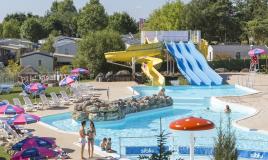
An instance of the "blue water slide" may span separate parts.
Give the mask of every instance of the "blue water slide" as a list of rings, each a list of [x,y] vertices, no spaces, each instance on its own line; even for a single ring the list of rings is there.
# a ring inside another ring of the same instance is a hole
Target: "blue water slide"
[[[202,82],[201,86],[202,85],[211,85],[212,83],[212,82],[202,70],[201,70],[193,56],[190,54],[186,48],[184,43],[182,42],[176,44],[177,48],[182,52],[179,53],[181,53],[184,58],[185,56],[185,58],[190,66],[191,66],[192,71],[197,75]]]
[[[192,71],[192,70],[184,57],[181,55],[180,50],[178,50],[175,43],[173,42],[169,43],[165,42],[166,49],[167,49],[170,54],[174,59],[176,62],[177,66],[181,73],[187,80],[190,84],[195,85],[201,85],[201,81]]]
[[[212,84],[216,85],[220,85],[222,84],[222,80],[223,80],[221,76],[216,73],[208,64],[204,56],[198,51],[193,43],[194,42],[188,41],[190,42],[186,43],[186,47],[189,52],[195,59],[199,65],[200,69],[209,77],[212,82]]]

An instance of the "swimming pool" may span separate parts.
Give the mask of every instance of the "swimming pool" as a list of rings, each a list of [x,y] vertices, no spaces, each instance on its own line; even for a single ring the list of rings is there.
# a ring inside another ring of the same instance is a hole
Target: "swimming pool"
[[[187,145],[189,144],[189,132],[175,132],[169,129],[168,126],[171,121],[182,117],[193,116],[202,117],[213,121],[217,127],[222,119],[223,126],[227,123],[228,115],[219,111],[213,111],[209,109],[211,106],[210,101],[210,97],[215,96],[228,96],[235,95],[239,96],[248,94],[252,91],[242,89],[231,85],[225,85],[221,86],[203,87],[191,86],[166,86],[166,94],[172,97],[174,101],[173,106],[165,108],[137,113],[129,115],[123,120],[110,122],[96,122],[97,136],[96,144],[99,145],[100,141],[103,137],[112,137],[112,145],[115,150],[124,154],[126,146],[156,146],[157,142],[155,137],[152,137],[159,133],[159,118],[162,117],[162,121],[163,127],[167,132],[171,133],[171,137],[168,141],[168,145],[172,146]],[[267,143],[268,136],[254,131],[246,131],[234,128],[237,139],[237,144],[239,149],[253,150],[259,150],[268,149],[268,141]],[[53,115],[41,118],[41,121],[63,131],[74,132],[78,132],[80,125],[80,123],[71,119],[71,113],[65,113],[63,114]],[[197,146],[207,146],[212,147],[214,143],[214,139],[217,134],[217,129],[199,132],[195,132]],[[158,87],[137,86],[133,88],[142,96],[155,94],[161,89]],[[242,112],[232,112],[230,115],[231,119],[235,120],[247,115],[249,113],[241,111]],[[134,138],[136,137],[144,137],[142,138]]]

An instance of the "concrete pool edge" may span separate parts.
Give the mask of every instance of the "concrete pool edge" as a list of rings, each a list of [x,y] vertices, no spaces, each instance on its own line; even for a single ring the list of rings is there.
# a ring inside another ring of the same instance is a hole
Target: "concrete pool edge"
[[[53,126],[41,121],[39,121],[39,124],[43,126],[44,127],[48,128],[57,132],[61,133],[74,135],[78,135],[79,134],[75,132],[65,131],[64,131]],[[115,153],[109,153],[102,151],[100,147],[96,145],[94,145],[94,154],[101,156],[111,156],[115,158],[116,158],[120,157],[121,156]],[[80,147],[78,140],[76,141],[78,142],[73,142],[73,145],[79,146]],[[46,117],[45,115],[44,117]]]
[[[134,89],[132,88],[133,87],[137,87],[136,86],[132,86],[131,88],[131,86],[127,87],[124,88],[127,89],[127,88],[134,93],[133,94],[133,95],[126,97],[124,97],[124,99],[127,98],[131,98],[131,97],[139,95],[139,94],[135,89],[135,88]],[[53,130],[56,130],[58,132],[72,134],[76,134],[77,136],[76,132],[71,132],[65,131],[58,129],[55,127],[51,126],[47,124],[46,126],[49,126],[49,128],[56,128]],[[74,143],[75,145],[79,145],[79,143],[75,143],[77,141],[74,141]],[[103,156],[105,156],[101,153],[102,154],[98,154],[96,151],[96,154]],[[95,147],[97,148],[96,144]],[[253,94],[255,93],[250,93]],[[249,95],[251,94],[246,94]]]

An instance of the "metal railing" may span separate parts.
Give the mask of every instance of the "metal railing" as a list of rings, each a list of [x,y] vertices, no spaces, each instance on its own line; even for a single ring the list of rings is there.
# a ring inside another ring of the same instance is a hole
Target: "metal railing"
[[[243,86],[251,88],[253,88],[255,83],[255,79],[257,75],[256,73],[250,73],[247,75],[239,75],[237,79],[237,84]]]
[[[148,154],[155,147],[157,147],[157,137],[155,136],[145,136],[141,137],[119,137],[119,149],[118,154],[122,157],[133,157],[134,159],[138,157],[139,155],[143,155],[142,153]],[[179,157],[183,157],[188,156],[186,152],[186,154],[179,153],[179,148],[185,148],[189,147],[188,143],[185,141],[185,137],[171,136],[170,137],[169,135],[166,146],[174,153],[171,155],[171,159],[178,159]],[[202,148],[207,149],[212,148],[214,147],[215,139],[217,137],[206,137],[196,136],[195,139],[195,147],[198,149]],[[253,142],[260,145],[262,144],[264,146],[268,146],[268,141],[266,141],[255,139],[237,139],[237,142],[240,142],[240,144],[251,144]],[[268,152],[267,147],[260,147],[264,149],[257,149],[253,146],[245,145],[248,147],[246,148],[239,146],[237,148],[238,150],[242,150],[248,152],[263,152],[267,153]],[[137,153],[136,151],[140,148],[141,152],[141,154],[129,154],[129,151],[126,150],[132,148],[134,148],[134,152]],[[213,156],[210,152],[210,154],[198,155],[197,156],[207,157],[209,160]]]

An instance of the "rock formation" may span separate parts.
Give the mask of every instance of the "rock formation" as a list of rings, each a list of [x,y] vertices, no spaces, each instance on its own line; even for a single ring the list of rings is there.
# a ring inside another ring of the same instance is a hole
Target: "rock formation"
[[[151,96],[147,96],[139,98],[120,99],[115,101],[109,102],[103,100],[97,99],[89,99],[81,101],[80,99],[75,105],[74,110],[72,114],[73,119],[81,121],[90,119],[96,121],[109,121],[123,119],[127,114],[144,111],[171,106],[173,102],[172,98],[168,96],[160,96],[155,95]]]

